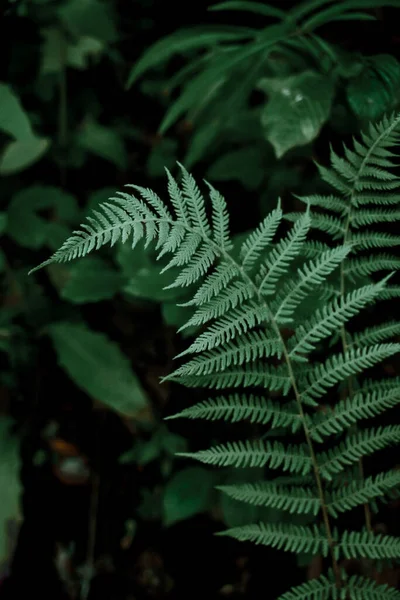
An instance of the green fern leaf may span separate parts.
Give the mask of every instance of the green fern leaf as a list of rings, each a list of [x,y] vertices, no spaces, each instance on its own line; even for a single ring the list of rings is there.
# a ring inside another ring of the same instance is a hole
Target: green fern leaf
[[[352,576],[346,583],[346,587],[350,600],[400,600],[400,593],[397,589],[392,588],[385,584],[378,584],[374,581],[360,576]]]
[[[333,475],[342,471],[349,465],[356,463],[359,459],[375,452],[391,444],[395,444],[400,442],[400,426],[394,426],[379,427],[375,429],[368,429],[349,436],[345,441],[341,443],[333,449],[325,453],[321,453],[318,457],[319,468],[322,476],[327,480],[331,480]]]
[[[271,295],[275,290],[276,284],[279,280],[287,271],[290,264],[299,254],[310,227],[310,216],[304,215],[295,225],[289,233],[270,253],[257,274],[255,279],[258,286],[259,294],[266,295]]]
[[[359,333],[355,333],[353,337],[353,345],[360,347],[365,346],[381,342],[394,337],[400,336],[400,322],[396,321],[388,321],[383,324],[368,328]]]
[[[282,211],[279,205],[278,207],[267,216],[256,230],[249,235],[242,245],[240,252],[241,264],[243,269],[249,270],[253,267],[255,263],[260,257],[263,250],[268,247],[272,240],[282,219]]]
[[[310,398],[318,398],[324,395],[325,391],[336,384],[344,380],[351,375],[355,375],[390,357],[400,351],[400,344],[392,344],[388,343],[353,349],[349,349],[346,353],[332,356],[323,364],[318,365],[311,370],[308,375],[309,384],[304,390],[302,394],[305,399]]]
[[[236,500],[258,506],[262,506],[274,508],[288,512],[292,514],[312,514],[317,515],[320,509],[320,499],[314,494],[312,490],[278,485],[273,482],[260,482],[258,483],[247,483],[240,485],[227,485],[217,486],[217,488],[232,498]]]
[[[247,396],[236,394],[225,397],[218,397],[214,399],[208,399],[193,406],[185,409],[178,414],[167,417],[167,419],[182,418],[213,420],[222,420],[234,422],[247,420],[253,423],[265,424],[269,423],[272,428],[291,426],[293,431],[297,430],[300,425],[300,419],[298,413],[294,410],[294,406],[290,403],[287,407],[273,403],[270,399],[252,395]]]
[[[261,524],[248,525],[231,529],[217,534],[221,536],[228,536],[241,541],[251,541],[256,544],[260,544],[298,554],[304,552],[314,555],[319,554],[325,557],[328,553],[328,541],[316,526],[311,527],[277,524]]]
[[[272,338],[261,331],[252,331],[236,338],[234,342],[228,342],[224,345],[207,352],[203,352],[200,357],[196,357],[179,368],[172,373],[171,377],[206,375],[223,371],[232,366],[240,366],[257,360],[274,356],[281,357],[283,348],[280,338]]]
[[[357,532],[355,531],[344,531],[341,535],[337,548],[345,558],[357,558],[382,559],[398,559],[400,552],[400,539],[386,535],[376,534],[366,531]]]
[[[353,509],[357,506],[367,503],[376,498],[380,498],[392,490],[400,487],[400,470],[395,470],[384,473],[381,473],[376,476],[369,477],[362,481],[351,481],[347,486],[333,492],[327,505],[329,513],[335,517],[339,514]]]
[[[341,433],[363,419],[371,418],[392,407],[400,402],[400,387],[399,382],[386,382],[387,386],[379,385],[377,381],[371,390],[368,386],[365,386],[353,396],[337,403],[333,410],[329,410],[324,416],[320,413],[316,414],[312,419],[310,427],[310,433],[313,438],[319,441],[324,437]]]
[[[309,320],[296,329],[295,334],[291,341],[291,349],[290,354],[293,358],[297,359],[301,358],[301,354],[307,354],[315,349],[315,344],[325,338],[330,336],[342,326],[367,305],[377,298],[385,284],[385,280],[381,283],[362,287],[348,294],[342,299],[335,299],[330,303],[325,305],[322,310],[317,310]]]
[[[305,475],[311,470],[311,463],[306,446],[285,446],[277,441],[272,443],[267,441],[258,440],[256,441],[234,442],[216,446],[209,449],[192,453],[181,453],[180,456],[189,457],[193,458],[207,464],[211,464],[219,466],[254,467],[267,466],[274,469],[281,468],[292,473],[301,473]]]
[[[336,588],[336,584],[332,576],[328,578],[323,575],[318,578],[313,579],[293,588],[289,591],[280,596],[277,600],[325,600],[331,597],[331,594],[335,593]]]

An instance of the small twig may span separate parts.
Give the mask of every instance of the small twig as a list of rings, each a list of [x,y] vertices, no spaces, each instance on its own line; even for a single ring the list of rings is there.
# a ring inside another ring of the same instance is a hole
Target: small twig
[[[92,487],[90,507],[88,533],[87,556],[82,580],[80,600],[86,600],[90,590],[90,586],[94,570],[95,548],[97,525],[97,519],[99,499],[100,477],[99,473],[93,473],[92,480]]]

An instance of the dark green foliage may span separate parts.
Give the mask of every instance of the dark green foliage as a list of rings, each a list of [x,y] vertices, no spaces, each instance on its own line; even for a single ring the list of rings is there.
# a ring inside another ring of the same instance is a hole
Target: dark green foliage
[[[192,176],[180,165],[182,178],[180,185],[168,171],[169,205],[149,189],[132,185],[135,194],[122,193],[99,206],[82,226],[42,266],[65,262],[121,240],[134,248],[142,239],[147,247],[153,241],[160,256],[172,255],[164,270],[177,269],[174,281],[167,287],[193,289],[189,304],[196,310],[189,324],[203,325],[201,332],[179,357],[187,360],[166,378],[191,387],[205,387],[228,391],[226,396],[214,397],[183,410],[177,417],[250,421],[269,426],[268,438],[285,428],[286,439],[249,439],[220,444],[204,450],[179,454],[216,466],[259,467],[286,472],[288,480],[221,486],[222,491],[238,501],[275,508],[283,513],[321,516],[321,524],[307,524],[272,522],[243,525],[222,533],[242,541],[246,540],[299,554],[330,556],[334,573],[296,588],[284,595],[285,599],[339,597],[369,598],[396,597],[396,592],[360,578],[345,578],[339,562],[346,558],[399,559],[400,541],[388,535],[374,534],[368,521],[362,531],[342,529],[339,515],[391,492],[400,484],[396,470],[364,478],[360,463],[363,458],[400,441],[400,425],[368,426],[364,423],[399,402],[399,380],[365,381],[364,372],[400,351],[400,344],[389,341],[399,332],[396,321],[349,334],[348,325],[362,310],[383,299],[389,289],[387,271],[397,267],[396,256],[375,254],[381,239],[380,227],[383,222],[396,222],[399,214],[393,209],[400,182],[393,170],[400,116],[391,116],[370,127],[351,150],[345,146],[343,158],[331,150],[331,168],[319,166],[322,178],[336,189],[336,195],[303,197],[306,213],[284,215],[280,205],[268,214],[259,226],[243,239],[238,253],[233,253],[226,202],[218,191],[208,184],[211,217],[207,217],[206,200]],[[317,292],[320,304],[305,321],[298,309]],[[321,230],[327,237],[327,244],[313,243],[313,229]],[[332,404],[328,395],[341,385],[345,397]],[[339,475],[350,478],[351,484],[341,488]],[[259,387],[259,394],[246,393],[247,388]],[[285,219],[294,223],[284,230]],[[365,276],[374,273],[377,283]],[[241,393],[231,393],[232,388],[241,388]],[[327,345],[337,337],[336,347]],[[268,397],[273,392],[280,400]]]

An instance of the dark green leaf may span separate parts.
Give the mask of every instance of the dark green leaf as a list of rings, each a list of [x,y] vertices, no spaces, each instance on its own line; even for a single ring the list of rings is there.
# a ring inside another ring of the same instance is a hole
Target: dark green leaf
[[[164,493],[164,523],[169,526],[178,521],[186,519],[209,509],[211,505],[212,495],[215,479],[212,472],[200,467],[191,467],[180,471],[169,480]]]
[[[59,362],[75,383],[94,399],[103,403],[117,412],[130,417],[140,418],[140,413],[146,409],[148,399],[128,360],[116,344],[108,339],[104,334],[93,331],[82,325],[61,322],[49,327],[48,331],[55,347]]]

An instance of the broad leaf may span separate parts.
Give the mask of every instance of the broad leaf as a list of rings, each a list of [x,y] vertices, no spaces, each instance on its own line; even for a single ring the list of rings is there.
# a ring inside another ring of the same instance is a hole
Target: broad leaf
[[[10,86],[0,82],[0,129],[16,139],[23,140],[29,139],[34,136],[29,119],[22,106],[19,100],[12,90]]]
[[[290,149],[310,143],[317,137],[323,125],[329,118],[334,89],[332,80],[311,70],[282,79],[263,79],[260,83],[260,87],[269,94],[269,99],[263,111],[261,118],[267,140],[273,145],[277,158],[280,158]]]
[[[212,472],[200,467],[190,467],[180,471],[170,479],[164,492],[163,504],[164,522],[167,526],[181,520],[187,519],[210,508],[212,500],[212,493],[215,481],[214,475]]]
[[[49,148],[50,142],[47,138],[32,137],[28,139],[18,140],[12,141],[8,143],[0,156],[0,175],[11,175],[29,167],[41,158]]]
[[[22,491],[20,481],[20,462],[19,439],[10,433],[11,420],[2,416],[0,419],[0,493],[1,497],[0,506],[0,565],[5,561],[9,559],[10,543],[8,533],[11,520],[20,520],[20,500]]]
[[[400,64],[395,57],[388,55],[377,55],[366,59],[364,68],[358,76],[351,80],[347,88],[347,96],[350,107],[357,116],[363,119],[374,120],[380,117],[384,112],[393,108],[398,102],[398,98],[400,90]]]
[[[73,381],[89,395],[93,398],[105,404],[117,412],[127,416],[139,418],[141,412],[146,409],[148,402],[147,397],[138,379],[132,370],[129,362],[116,344],[107,338],[104,334],[92,331],[81,325],[60,322],[49,327],[49,332],[57,353],[59,362],[67,372]]]
[[[91,302],[96,302],[111,298],[120,291],[124,281],[124,277],[106,262],[98,257],[86,257],[84,260],[78,261],[72,265],[66,285],[61,289],[61,297],[75,304],[81,304]]]
[[[111,4],[97,0],[70,0],[58,9],[58,13],[61,20],[71,33],[78,37],[87,36],[106,43],[113,43],[118,39],[118,35],[115,22],[115,15]]]
[[[8,220],[6,232],[21,246],[33,249],[37,249],[49,242],[55,234],[54,229],[57,219],[67,223],[75,223],[79,215],[78,205],[74,197],[60,189],[52,186],[42,186],[38,185],[25,188],[13,196],[8,211]],[[38,215],[38,211],[48,210],[53,209],[53,217],[56,221],[52,222]]]
[[[255,189],[259,187],[265,175],[265,166],[263,163],[263,158],[259,147],[249,146],[238,150],[234,150],[216,159],[207,172],[207,178],[218,181],[231,180],[238,180],[248,189]]]
[[[92,153],[108,161],[113,163],[122,170],[126,168],[127,164],[127,158],[125,146],[123,140],[115,130],[110,127],[106,127],[89,119],[84,125],[77,138],[79,146]]]

